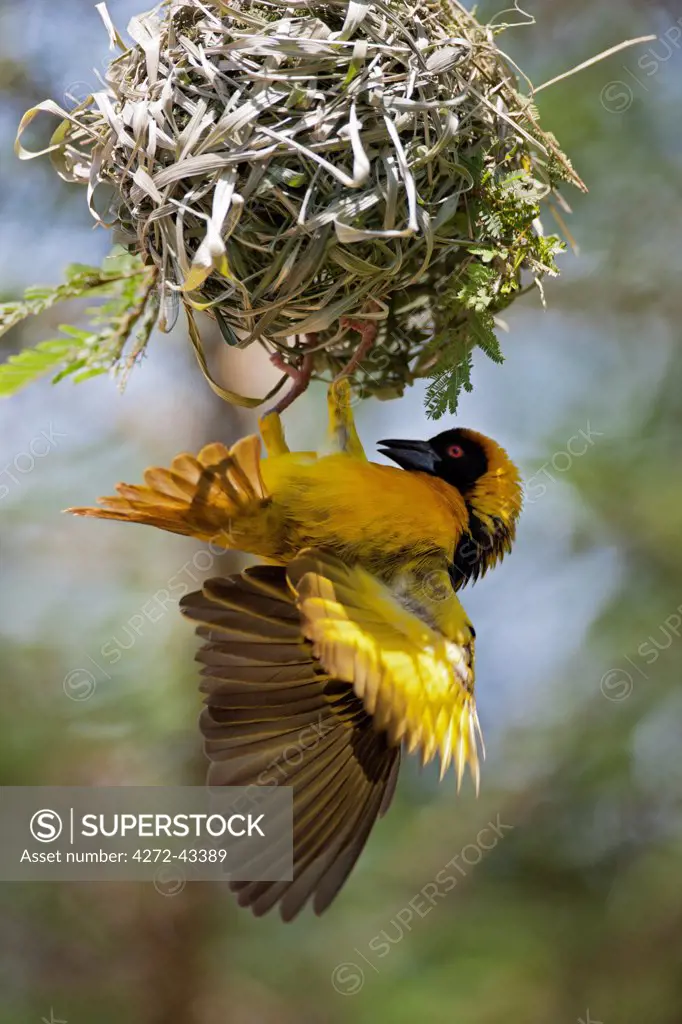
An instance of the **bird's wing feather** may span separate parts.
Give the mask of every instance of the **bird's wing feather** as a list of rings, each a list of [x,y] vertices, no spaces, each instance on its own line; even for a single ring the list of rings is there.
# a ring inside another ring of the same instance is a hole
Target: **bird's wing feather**
[[[259,566],[231,578],[206,581],[203,591],[186,596],[180,604],[185,615],[199,623],[198,631],[207,641],[196,656],[202,664],[202,689],[207,695],[201,725],[210,761],[208,785],[284,785],[293,787],[294,829],[294,881],[231,883],[240,903],[260,916],[278,903],[284,920],[294,917],[312,896],[315,912],[322,913],[340,889],[361,851],[377,817],[386,811],[393,793],[399,762],[399,749],[388,745],[386,734],[377,733],[362,703],[348,684],[334,679],[322,669],[301,631],[300,620],[283,568]]]
[[[478,786],[478,743],[480,735],[473,694],[473,632],[454,593],[449,600],[457,603],[459,625],[457,638],[449,639],[430,625],[378,580],[358,566],[350,567],[326,552],[310,550],[302,552],[287,568],[288,579],[297,597],[305,634],[313,643],[313,651],[329,674],[351,683],[377,727],[386,730],[392,745],[403,741],[410,752],[418,748],[425,763],[440,754],[442,774],[453,761],[460,781],[467,762]]]

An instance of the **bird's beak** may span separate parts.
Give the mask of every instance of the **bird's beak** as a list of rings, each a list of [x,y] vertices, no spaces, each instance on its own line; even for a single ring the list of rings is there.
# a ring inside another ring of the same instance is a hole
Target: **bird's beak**
[[[428,441],[396,440],[391,439],[378,442],[380,446],[380,452],[395,462],[403,469],[431,473],[435,473],[436,465],[440,460]]]

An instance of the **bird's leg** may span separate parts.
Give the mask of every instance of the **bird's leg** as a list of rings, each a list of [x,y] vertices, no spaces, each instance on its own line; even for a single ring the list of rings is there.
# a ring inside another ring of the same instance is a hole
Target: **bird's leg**
[[[294,367],[286,361],[281,353],[277,352],[270,356],[270,360],[275,367],[291,378],[292,384],[282,397],[269,412],[280,414],[292,404],[307,388],[310,381],[313,369],[313,357],[312,352],[304,353],[300,367]],[[305,336],[307,345],[312,348],[317,342],[318,334],[310,334]]]
[[[340,327],[354,330],[360,334],[361,340],[352,357],[336,376],[335,381],[351,375],[363,361],[374,345],[378,332],[378,322],[374,319],[362,320],[344,317],[340,321]],[[373,307],[377,304],[372,303]]]

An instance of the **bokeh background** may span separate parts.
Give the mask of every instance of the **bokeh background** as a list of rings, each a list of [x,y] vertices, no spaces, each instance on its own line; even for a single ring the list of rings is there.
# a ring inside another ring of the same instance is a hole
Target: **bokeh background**
[[[522,465],[528,499],[513,557],[464,596],[477,630],[479,709],[488,749],[480,797],[407,763],[391,813],[378,827],[344,891],[322,920],[307,913],[286,927],[274,916],[255,921],[218,885],[196,884],[165,898],[150,884],[0,885],[0,1023],[27,1024],[52,1016],[72,1024],[368,1024],[377,1020],[467,1024],[678,1024],[682,1017],[682,758],[682,528],[681,188],[682,9],[678,3],[526,0],[537,25],[506,32],[502,44],[538,84],[624,38],[654,32],[658,40],[621,54],[538,94],[544,126],[555,132],[591,189],[588,196],[568,195],[580,256],[565,255],[561,280],[547,284],[548,311],[530,294],[509,310],[503,368],[477,357],[474,392],[462,399],[458,421],[496,436]],[[205,770],[195,718],[200,710],[192,630],[171,607],[159,622],[131,628],[143,605],[172,578],[198,582],[207,563],[197,544],[159,532],[62,516],[59,510],[109,492],[116,479],[138,480],[144,467],[215,438],[229,442],[253,427],[253,417],[225,406],[209,392],[180,330],[158,338],[122,396],[106,377],[79,385],[38,383],[0,406],[2,561],[0,769],[2,784],[200,784]],[[69,261],[98,262],[110,246],[104,231],[92,231],[82,192],[55,179],[47,160],[20,165],[11,154],[16,125],[25,108],[42,99],[86,96],[107,53],[105,32],[90,1],[0,2],[0,293],[10,299],[29,283],[57,283]],[[429,436],[418,386],[400,402],[364,404],[356,413],[367,449],[383,436]],[[265,392],[270,370],[252,351],[228,361],[217,343],[212,356],[224,380],[249,393]],[[292,442],[308,446],[319,431],[325,395],[317,389],[286,414]],[[3,355],[53,334],[67,312],[59,310],[1,340]],[[111,0],[109,10],[120,29],[138,9],[138,0]],[[227,557],[209,567],[212,575],[234,567]],[[431,905],[423,896],[429,882],[441,892]],[[499,20],[527,21],[512,9]]]

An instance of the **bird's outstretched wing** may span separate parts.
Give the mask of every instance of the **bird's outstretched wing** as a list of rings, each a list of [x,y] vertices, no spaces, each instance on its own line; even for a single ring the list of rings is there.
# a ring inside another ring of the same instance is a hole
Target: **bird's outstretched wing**
[[[312,896],[315,913],[321,913],[338,893],[363,848],[377,817],[384,813],[391,801],[399,765],[399,748],[389,746],[386,734],[378,733],[353,688],[327,674],[314,657],[311,644],[302,634],[299,615],[283,567],[257,566],[233,577],[206,581],[202,591],[188,595],[181,602],[182,613],[199,623],[197,633],[207,641],[196,656],[203,665],[202,674],[207,706],[200,720],[210,761],[208,785],[284,785],[293,787],[294,841],[294,881],[230,883],[241,904],[260,916],[279,903],[282,919],[291,920]]]
[[[329,674],[352,684],[377,729],[386,730],[391,744],[404,742],[409,753],[418,749],[425,763],[440,754],[441,776],[453,761],[460,783],[466,763],[470,766],[477,788],[479,775],[478,748],[480,733],[473,694],[474,680],[474,632],[454,592],[447,598],[450,627],[446,637],[419,615],[418,587],[402,591],[400,597],[359,566],[350,567],[329,553],[307,549],[287,566],[287,577],[296,594],[305,634],[313,643],[313,651]]]

